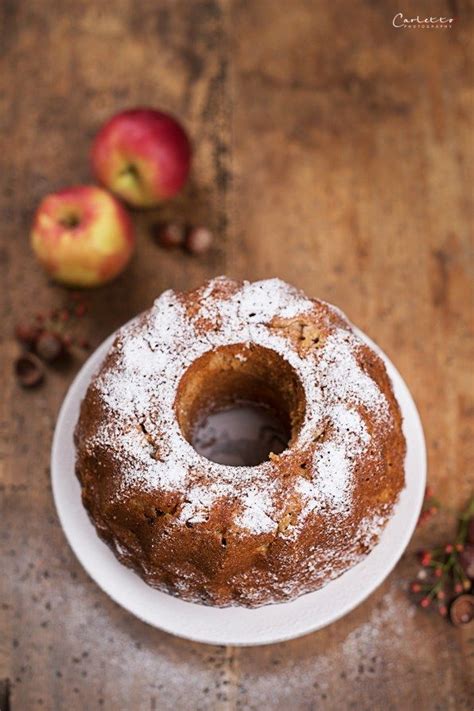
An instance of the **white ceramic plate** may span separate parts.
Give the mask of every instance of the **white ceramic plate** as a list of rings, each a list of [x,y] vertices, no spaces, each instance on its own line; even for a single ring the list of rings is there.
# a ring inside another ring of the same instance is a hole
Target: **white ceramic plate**
[[[302,596],[294,601],[251,609],[233,607],[220,609],[187,602],[153,589],[144,583],[136,574],[119,563],[111,551],[98,537],[81,502],[80,487],[74,471],[75,456],[73,434],[81,401],[92,377],[99,367],[113,341],[113,334],[91,355],[70,387],[59,414],[52,447],[52,481],[54,497],[60,521],[70,545],[86,571],[114,601],[147,623],[173,634],[196,641],[222,645],[258,645],[278,642],[303,635],[328,625],[352,610],[370,595],[385,579],[399,560],[413,534],[423,501],[426,476],[426,454],[423,430],[415,404],[405,383],[389,359],[367,336],[357,331],[360,336],[383,357],[404,417],[403,427],[407,443],[406,470],[406,484],[394,513],[374,550],[360,563],[320,590]]]

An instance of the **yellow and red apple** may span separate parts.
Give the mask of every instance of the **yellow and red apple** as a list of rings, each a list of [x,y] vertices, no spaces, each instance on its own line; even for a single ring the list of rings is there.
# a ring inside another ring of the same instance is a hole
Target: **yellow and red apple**
[[[91,154],[93,170],[98,180],[106,187],[132,206],[139,207],[150,207],[155,206],[177,194],[185,183],[189,174],[191,159],[191,146],[185,130],[175,118],[163,112],[148,108],[138,108],[125,111],[115,115],[104,125],[95,138]]]
[[[44,198],[36,211],[31,236],[31,244],[38,259],[50,276],[57,281],[70,286],[85,287],[99,286],[113,279],[125,268],[133,253],[135,242],[133,227],[129,215],[116,198],[103,189],[93,186],[77,186],[51,194]]]

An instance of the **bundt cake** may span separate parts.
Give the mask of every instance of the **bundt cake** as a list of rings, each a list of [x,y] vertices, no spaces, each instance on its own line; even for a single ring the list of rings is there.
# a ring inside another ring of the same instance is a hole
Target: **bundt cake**
[[[122,563],[134,569],[149,585],[187,600],[218,606],[240,605],[253,607],[288,600],[321,587],[362,559],[375,546],[404,485],[405,444],[400,411],[382,360],[354,332],[342,312],[327,303],[310,298],[277,278],[251,283],[219,277],[188,293],[164,292],[150,309],[119,330],[102,366],[88,388],[75,431],[76,467],[84,504],[97,531]],[[239,401],[260,403],[276,412],[289,431],[288,447],[254,466],[220,464],[203,457],[192,445],[196,423],[203,414]]]

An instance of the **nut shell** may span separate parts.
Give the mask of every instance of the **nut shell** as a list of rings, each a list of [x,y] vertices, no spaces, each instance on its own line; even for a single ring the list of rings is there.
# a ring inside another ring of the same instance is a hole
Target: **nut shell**
[[[453,624],[459,627],[469,624],[474,618],[474,596],[470,594],[463,594],[454,599],[450,607],[450,618]]]
[[[31,388],[39,385],[44,380],[44,368],[39,358],[33,354],[29,353],[25,353],[17,358],[14,365],[15,374],[18,381],[21,386],[27,388]]]

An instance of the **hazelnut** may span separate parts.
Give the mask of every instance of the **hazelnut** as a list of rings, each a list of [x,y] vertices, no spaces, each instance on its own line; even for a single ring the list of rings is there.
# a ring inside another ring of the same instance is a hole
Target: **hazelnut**
[[[35,350],[38,356],[43,360],[47,362],[51,362],[57,359],[63,352],[64,345],[62,340],[57,334],[49,332],[43,332],[36,341]]]
[[[166,249],[173,249],[183,245],[185,238],[185,230],[184,225],[177,223],[165,223],[158,226],[157,231],[157,241],[160,246]]]
[[[16,326],[14,331],[15,337],[19,343],[28,348],[32,348],[41,333],[41,329],[37,325],[23,324],[20,323]]]
[[[213,236],[210,230],[204,227],[192,227],[186,235],[185,247],[190,253],[197,255],[205,253],[210,247],[213,240]]]

